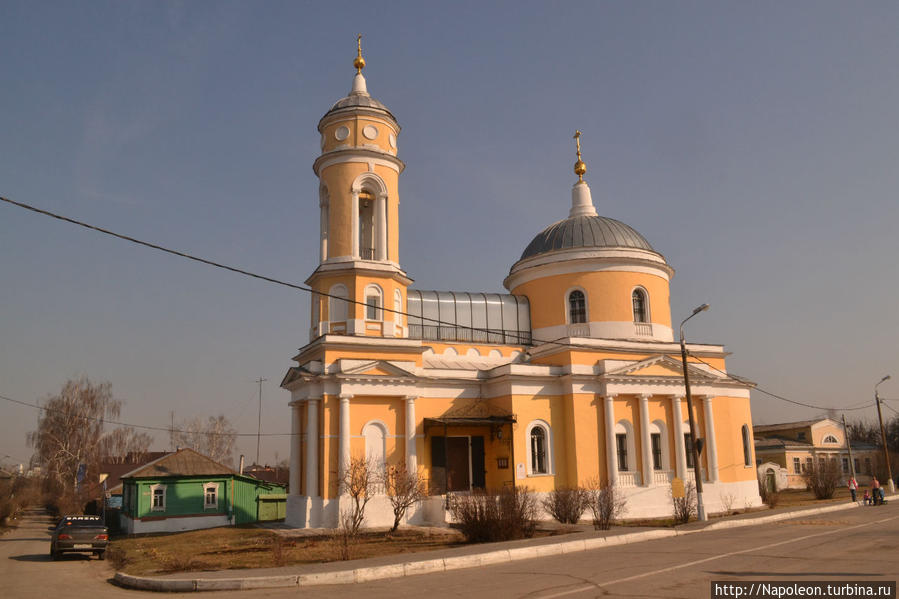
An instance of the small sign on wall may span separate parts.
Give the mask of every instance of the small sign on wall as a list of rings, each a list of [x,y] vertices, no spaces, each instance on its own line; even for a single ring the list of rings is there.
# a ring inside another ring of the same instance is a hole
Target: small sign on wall
[[[516,469],[516,474],[517,478],[522,479],[526,478],[527,474],[526,473],[526,468],[524,463],[518,463]]]

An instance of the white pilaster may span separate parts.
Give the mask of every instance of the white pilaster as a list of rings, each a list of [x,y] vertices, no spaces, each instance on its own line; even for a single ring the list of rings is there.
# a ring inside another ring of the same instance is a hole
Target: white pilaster
[[[353,396],[349,394],[339,394],[339,428],[338,465],[338,480],[342,481],[349,465],[350,459],[350,400]],[[343,489],[339,492],[343,495]]]
[[[703,403],[705,427],[706,438],[704,450],[707,454],[707,458],[709,471],[709,482],[714,483],[718,481],[718,471],[717,448],[714,427],[714,420],[712,404],[712,396],[707,395],[703,397]]]
[[[318,487],[318,441],[319,437],[318,426],[318,409],[319,401],[316,399],[309,399],[306,403],[307,410],[306,419],[306,466],[305,471],[306,485],[306,495],[309,497],[315,497],[320,495]]]
[[[352,257],[356,259],[360,259],[359,234],[359,191],[353,190],[352,194],[351,209],[352,212],[351,217],[351,238]]]
[[[289,495],[299,495],[300,491],[300,456],[301,430],[299,406],[296,404],[290,404],[291,424],[290,453]]]
[[[676,464],[676,476],[686,481],[687,471],[686,451],[684,440],[683,418],[681,404],[682,400],[682,396],[672,396],[672,411],[674,419],[674,424],[673,428],[675,437],[674,441]]]
[[[615,436],[614,408],[613,403],[615,395],[608,395],[604,397],[604,418],[606,445],[607,468],[609,484],[611,486],[617,485],[618,479],[617,456]]]
[[[377,207],[377,223],[378,249],[376,259],[383,261],[387,261],[387,197],[385,193],[378,196]]]
[[[324,262],[328,257],[328,250],[327,245],[328,237],[329,215],[329,207],[327,203],[321,201],[320,208],[320,262]]]
[[[415,408],[415,397],[408,395],[405,399],[405,426],[406,460],[407,470],[411,473],[417,473],[416,427]]]
[[[640,433],[641,441],[642,470],[643,486],[650,486],[653,482],[653,470],[651,450],[651,441],[649,427],[649,417],[648,404],[649,394],[640,394],[639,399]]]

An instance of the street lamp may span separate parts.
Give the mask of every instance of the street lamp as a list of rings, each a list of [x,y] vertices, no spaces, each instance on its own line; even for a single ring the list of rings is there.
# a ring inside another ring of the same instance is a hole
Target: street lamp
[[[877,387],[882,383],[892,378],[890,375],[886,375],[874,386],[875,398],[875,402],[877,409],[881,433],[883,452],[888,474],[889,485],[891,494],[895,494],[896,490],[891,468],[884,425],[883,423],[881,407],[881,401],[879,397]]]
[[[705,303],[692,311],[691,315],[684,319],[680,325],[680,341],[687,407],[689,416],[691,449],[694,471],[695,484],[697,497],[697,517],[699,521],[706,521],[707,517],[705,513],[702,497],[703,490],[700,465],[696,439],[692,397],[688,373],[687,358],[687,354],[684,335],[684,324],[691,318],[699,313],[709,309],[709,304]]]

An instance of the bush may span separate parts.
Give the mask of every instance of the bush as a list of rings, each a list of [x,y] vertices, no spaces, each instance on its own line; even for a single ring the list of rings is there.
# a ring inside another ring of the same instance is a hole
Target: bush
[[[689,481],[684,484],[684,497],[672,497],[674,519],[676,524],[684,524],[697,515],[697,499],[695,483]]]
[[[759,494],[763,503],[772,509],[779,503],[779,492],[769,486],[764,478],[758,478],[758,484]]]
[[[458,527],[468,542],[491,542],[533,537],[536,527],[537,499],[529,488],[514,487],[505,488],[500,491],[475,491],[468,495],[456,496],[450,506],[451,515],[458,522]]]
[[[544,509],[554,517],[559,522],[565,524],[577,524],[584,512],[588,506],[588,498],[586,489],[578,487],[574,488],[563,487],[555,489],[549,493],[542,503]]]
[[[588,482],[585,490],[586,502],[592,513],[594,528],[598,530],[608,530],[612,522],[626,511],[626,500],[616,487],[610,485],[602,486],[597,478]]]
[[[840,467],[835,459],[829,459],[825,460],[814,460],[803,468],[802,476],[808,487],[819,500],[832,498],[836,488],[840,482],[842,474]]]

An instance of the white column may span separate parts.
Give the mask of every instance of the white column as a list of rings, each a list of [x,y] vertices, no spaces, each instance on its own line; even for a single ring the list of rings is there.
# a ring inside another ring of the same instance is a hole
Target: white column
[[[717,448],[714,427],[714,421],[712,405],[712,396],[707,395],[703,397],[704,416],[706,437],[704,451],[706,452],[709,471],[708,477],[710,482],[714,483],[718,481],[718,471]]]
[[[318,407],[319,401],[316,399],[309,399],[306,403],[307,410],[306,419],[306,466],[305,470],[306,488],[306,494],[309,498],[321,495],[318,489],[318,441],[319,437],[318,426]]]
[[[378,246],[378,250],[376,258],[383,261],[387,261],[387,194],[382,194],[378,196],[377,209],[377,224]]]
[[[604,397],[604,417],[606,444],[607,467],[609,483],[610,486],[617,485],[618,479],[617,456],[615,434],[614,412],[613,401],[616,396],[613,394]]]
[[[290,403],[291,423],[290,452],[289,495],[299,495],[300,491],[300,446],[301,440],[300,436],[301,430],[299,406],[294,403]]]
[[[673,428],[675,437],[674,441],[675,448],[676,470],[676,476],[686,481],[687,471],[686,451],[684,440],[683,418],[681,406],[682,396],[672,396],[672,411],[674,420],[674,424]]]
[[[353,190],[352,194],[351,209],[351,240],[352,256],[355,260],[360,258],[359,235],[359,191]]]
[[[405,399],[405,414],[406,460],[407,470],[411,473],[417,473],[416,427],[415,408],[415,397],[408,395]]]
[[[649,419],[648,404],[649,394],[640,394],[639,399],[640,432],[641,440],[642,470],[643,486],[650,486],[653,481],[653,470],[651,450],[651,441],[649,427]]]
[[[350,400],[353,395],[347,394],[339,394],[339,435],[338,458],[338,480],[342,481],[347,470],[350,460]],[[342,495],[343,490],[339,491]]]

